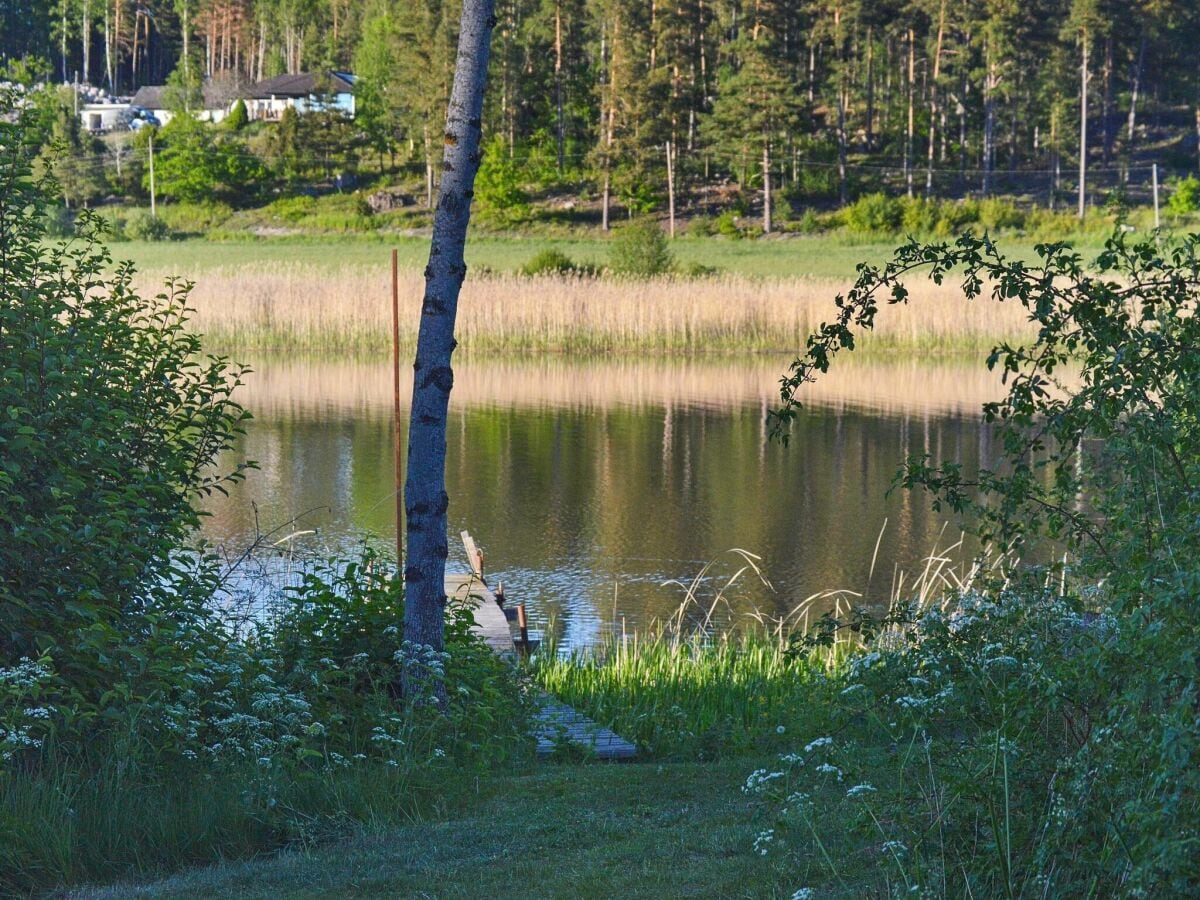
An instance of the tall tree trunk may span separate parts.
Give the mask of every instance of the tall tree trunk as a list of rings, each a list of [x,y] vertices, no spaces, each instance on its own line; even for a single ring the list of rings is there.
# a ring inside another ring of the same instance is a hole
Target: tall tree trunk
[[[989,39],[984,87],[984,123],[982,163],[983,174],[982,191],[984,196],[990,195],[992,188],[992,173],[994,168],[995,146],[995,92],[997,85],[996,68]]]
[[[63,83],[66,84],[70,82],[68,70],[67,48],[68,44],[68,37],[67,0],[61,0],[62,5],[61,24],[61,44],[60,48],[62,76]]]
[[[1147,39],[1144,30],[1139,41],[1139,47],[1132,75],[1132,79],[1130,99],[1130,106],[1128,116],[1128,139],[1131,151],[1135,135],[1137,107],[1143,73],[1144,59]]]
[[[1103,83],[1101,120],[1102,158],[1104,167],[1110,163],[1113,136],[1111,124],[1113,51],[1113,39],[1111,34],[1106,37],[1102,77]]]
[[[83,0],[82,7],[81,33],[82,69],[82,79],[85,83],[90,84],[91,33],[90,0]]]
[[[1086,29],[1082,32],[1082,58],[1080,70],[1080,134],[1078,196],[1078,216],[1081,220],[1085,217],[1086,189],[1087,146],[1088,68],[1088,36]]]
[[[903,165],[907,197],[913,197],[913,153],[915,122],[914,110],[915,100],[915,37],[913,29],[908,29],[908,43],[909,47],[907,73],[907,125]]]
[[[763,232],[769,235],[772,231],[771,180],[770,137],[764,134],[763,141],[763,158],[762,162],[764,214],[763,219]]]
[[[930,109],[929,141],[928,148],[925,193],[927,197],[932,196],[938,109],[938,99],[940,68],[945,29],[946,0],[942,0],[939,10],[939,17],[935,48],[929,105]]]
[[[555,13],[555,64],[556,126],[557,148],[557,171],[561,177],[564,170],[564,153],[565,129],[562,65],[562,39],[561,0],[556,0]]]
[[[866,115],[865,132],[866,146],[868,153],[873,149],[874,109],[875,104],[874,75],[874,51],[873,29],[869,26],[867,32],[866,91]]]
[[[410,648],[429,648],[428,652],[440,654],[444,646],[445,576],[448,496],[445,487],[446,419],[453,379],[451,356],[455,346],[454,329],[459,293],[466,274],[464,254],[473,187],[480,160],[481,120],[491,33],[494,26],[494,0],[463,0],[457,56],[446,119],[444,160],[419,327],[409,427],[405,497],[407,540],[403,574],[405,589],[404,638]],[[403,668],[404,696],[417,701],[432,697],[444,704],[445,682],[421,662],[418,650]]]

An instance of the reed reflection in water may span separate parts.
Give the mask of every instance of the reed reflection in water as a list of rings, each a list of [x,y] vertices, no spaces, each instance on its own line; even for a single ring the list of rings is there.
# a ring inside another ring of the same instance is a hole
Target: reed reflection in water
[[[819,590],[845,589],[867,594],[863,603],[885,604],[896,569],[914,570],[937,543],[958,532],[919,495],[885,493],[902,459],[915,452],[958,460],[970,474],[993,453],[978,407],[1001,393],[997,378],[972,363],[921,365],[905,361],[847,365],[813,386],[788,448],[767,441],[766,413],[775,402],[786,358],[576,361],[557,357],[493,361],[468,357],[459,360],[449,430],[448,479],[451,534],[468,527],[484,548],[489,579],[503,579],[510,596],[528,604],[536,620],[556,619],[564,647],[586,645],[614,621],[633,629],[673,614],[683,594],[665,581],[691,578],[704,563],[737,546],[760,555],[775,592],[744,578],[729,595],[734,620],[758,609],[779,616]],[[391,367],[384,361],[264,358],[249,360],[255,370],[240,399],[256,415],[225,465],[253,458],[261,465],[229,497],[210,500],[204,536],[227,547],[248,544],[256,531],[312,510],[299,525],[318,532],[300,539],[305,552],[342,551],[364,539],[387,548],[392,542]],[[713,571],[722,580],[733,571],[733,558]],[[872,578],[868,580],[875,544],[886,521]],[[456,541],[451,541],[452,561],[466,566]]]

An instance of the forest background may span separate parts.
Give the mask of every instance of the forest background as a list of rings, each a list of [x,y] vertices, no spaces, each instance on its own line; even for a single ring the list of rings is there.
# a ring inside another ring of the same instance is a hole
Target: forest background
[[[497,228],[593,226],[677,206],[697,232],[740,236],[780,230],[953,233],[975,221],[994,229],[1025,226],[1026,209],[1066,210],[1082,216],[1089,204],[1113,210],[1148,199],[1154,168],[1184,180],[1200,160],[1200,71],[1189,56],[1200,35],[1200,10],[1185,2],[1078,0],[995,2],[816,0],[501,0],[484,128],[490,138],[478,192],[482,223]],[[63,0],[51,4],[5,0],[0,55],[12,77],[85,82],[127,95],[143,85],[168,83],[173,103],[186,111],[200,104],[202,85],[232,99],[263,78],[286,72],[353,71],[358,77],[354,121],[331,114],[285,117],[278,123],[245,122],[236,112],[222,129],[178,117],[158,136],[160,197],[210,207],[170,223],[185,232],[208,232],[241,208],[284,202],[272,217],[231,222],[252,228],[294,224],[312,213],[310,196],[336,195],[324,223],[328,231],[421,226],[440,171],[441,123],[451,76],[459,8],[452,0],[153,0]],[[80,130],[69,91],[47,115],[49,139],[70,149],[55,165],[67,201],[86,206],[112,197],[139,204],[148,201],[148,132],[94,137]],[[409,187],[383,214],[367,197],[382,184]],[[965,200],[953,209],[882,201],[878,196]],[[1197,188],[1189,181],[1176,191],[1180,213],[1196,205]],[[998,194],[1015,202],[982,210],[970,204]],[[837,211],[866,196],[872,200],[848,216]]]

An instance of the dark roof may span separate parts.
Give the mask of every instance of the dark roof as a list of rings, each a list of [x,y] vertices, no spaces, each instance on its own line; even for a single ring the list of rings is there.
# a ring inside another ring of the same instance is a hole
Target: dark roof
[[[304,97],[325,92],[340,93],[352,93],[356,76],[345,72],[329,72],[327,78],[322,78],[316,73],[307,72],[281,75],[259,82],[252,87],[249,96],[259,99],[268,99],[273,96],[280,97]]]
[[[147,85],[139,88],[130,101],[132,106],[148,109],[167,109],[165,93],[167,87],[163,85]],[[203,103],[205,109],[221,109],[229,104],[223,102],[220,89],[206,82],[202,87]]]
[[[139,88],[129,103],[134,106],[146,109],[161,109],[165,108],[163,100],[164,85],[147,85]]]

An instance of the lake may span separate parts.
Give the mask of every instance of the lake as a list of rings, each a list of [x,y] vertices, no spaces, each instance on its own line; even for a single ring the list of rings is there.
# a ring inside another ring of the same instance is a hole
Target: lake
[[[973,362],[892,358],[848,362],[805,390],[806,404],[787,447],[768,440],[766,413],[776,402],[787,357],[674,358],[458,358],[449,424],[447,473],[452,566],[466,570],[458,532],[469,528],[483,551],[490,584],[503,580],[510,601],[526,603],[535,624],[552,623],[562,647],[588,646],[611,627],[633,630],[672,616],[684,597],[685,584],[715,560],[698,594],[705,605],[744,563],[734,547],[760,556],[764,582],[747,570],[724,595],[714,617],[722,625],[787,614],[812,595],[838,590],[876,609],[885,607],[902,572],[911,581],[932,552],[957,542],[960,530],[921,495],[888,490],[898,467],[910,453],[959,460],[968,474],[994,453],[979,405],[1002,394],[998,378]],[[276,527],[278,537],[306,530],[284,544],[303,556],[345,552],[364,542],[386,549],[394,545],[391,366],[388,360],[241,355],[255,370],[238,396],[256,417],[222,465],[253,459],[261,466],[225,497],[207,500],[204,537],[234,552]]]

